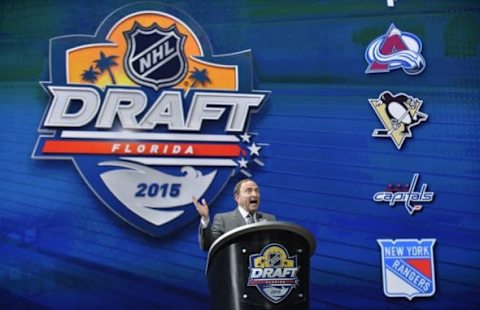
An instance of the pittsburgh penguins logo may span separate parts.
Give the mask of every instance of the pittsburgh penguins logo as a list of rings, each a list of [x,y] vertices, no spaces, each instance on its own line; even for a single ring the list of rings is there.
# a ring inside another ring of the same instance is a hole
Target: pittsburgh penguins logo
[[[412,138],[411,128],[427,120],[428,115],[419,111],[423,101],[403,93],[393,95],[390,91],[386,91],[379,95],[379,99],[369,99],[370,104],[381,121],[384,126],[384,129],[374,129],[372,136],[375,137],[390,137],[398,149],[400,150],[406,138]]]

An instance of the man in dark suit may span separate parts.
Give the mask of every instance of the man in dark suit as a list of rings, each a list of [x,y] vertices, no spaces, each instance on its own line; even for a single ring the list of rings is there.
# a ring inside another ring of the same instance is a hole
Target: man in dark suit
[[[258,212],[260,201],[260,193],[259,188],[253,180],[249,179],[243,179],[236,184],[234,191],[234,198],[237,204],[237,208],[229,212],[216,214],[212,224],[210,223],[209,208],[204,198],[200,201],[195,197],[193,197],[193,202],[198,212],[201,217],[201,221],[199,229],[199,239],[200,247],[204,250],[208,250],[213,242],[224,233],[233,229],[247,224],[265,221],[276,221],[275,216],[267,213]]]

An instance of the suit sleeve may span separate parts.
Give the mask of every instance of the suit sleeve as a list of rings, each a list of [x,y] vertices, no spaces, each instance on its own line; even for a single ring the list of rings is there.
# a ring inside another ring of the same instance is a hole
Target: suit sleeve
[[[225,231],[225,227],[223,219],[218,213],[214,218],[213,223],[209,224],[206,228],[202,228],[201,223],[199,226],[199,241],[201,249],[205,251],[208,251],[210,247],[216,239],[220,237]]]

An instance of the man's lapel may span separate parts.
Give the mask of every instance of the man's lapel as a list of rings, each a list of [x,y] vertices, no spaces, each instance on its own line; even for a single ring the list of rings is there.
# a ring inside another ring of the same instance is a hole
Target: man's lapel
[[[234,212],[234,217],[235,225],[238,227],[245,225],[246,223],[237,207]]]

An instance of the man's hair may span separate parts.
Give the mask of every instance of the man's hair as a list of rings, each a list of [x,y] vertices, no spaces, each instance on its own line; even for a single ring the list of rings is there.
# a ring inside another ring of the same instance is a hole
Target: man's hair
[[[240,192],[241,185],[246,182],[251,181],[253,182],[253,180],[248,178],[244,178],[246,179],[243,179],[236,183],[235,187],[234,188],[234,195],[238,195]]]

